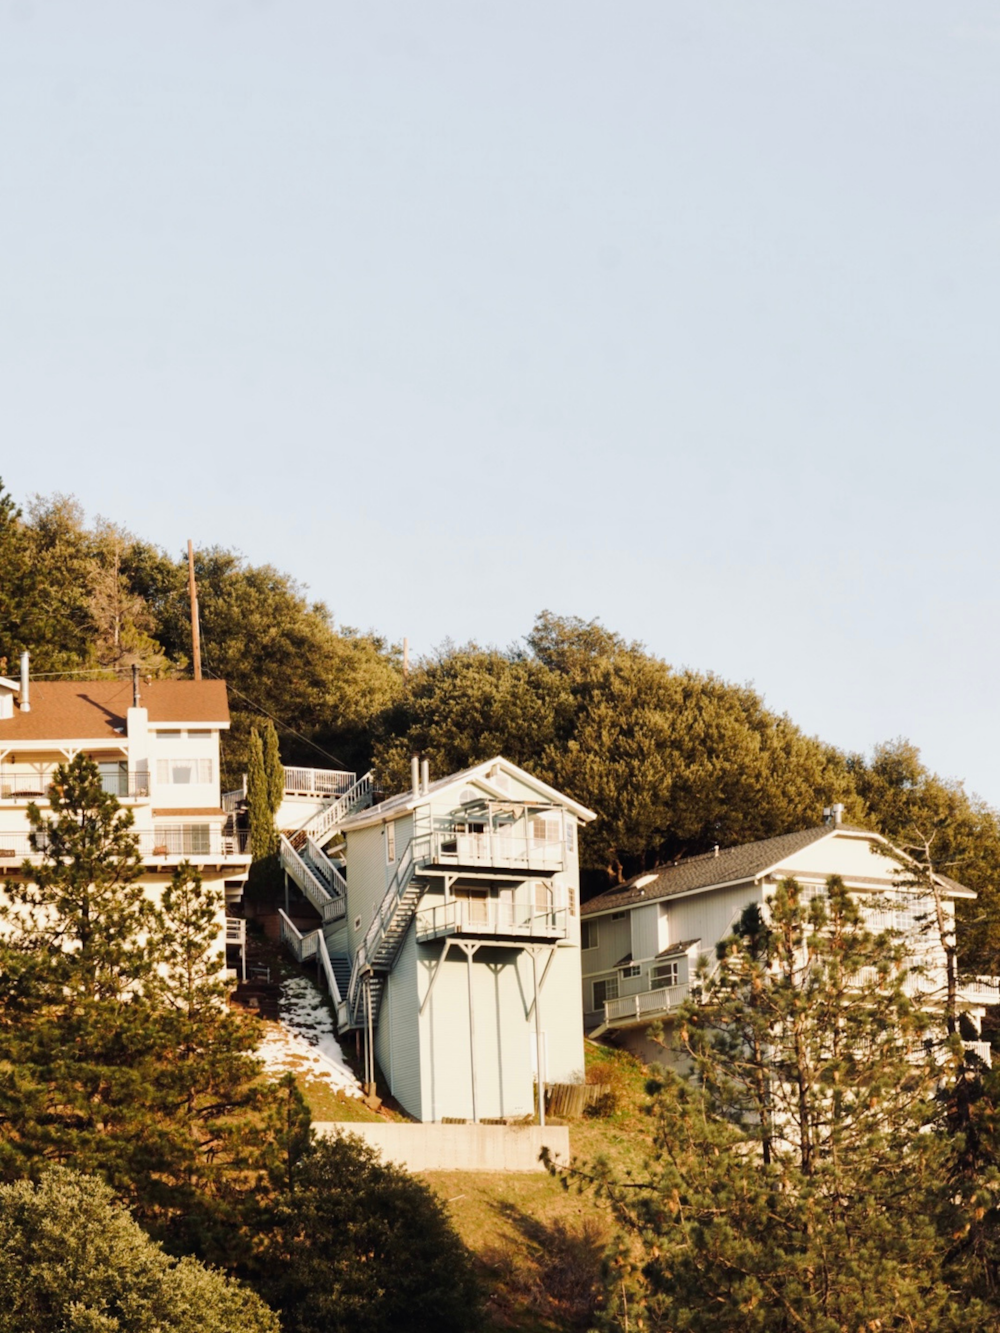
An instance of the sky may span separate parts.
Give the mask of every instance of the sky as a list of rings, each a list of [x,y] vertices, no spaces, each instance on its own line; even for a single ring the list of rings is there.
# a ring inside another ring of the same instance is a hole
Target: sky
[[[58,491],[171,551],[220,544],[291,573],[345,625],[371,628],[424,654],[446,639],[505,645],[524,636],[540,609],[601,621],[671,662],[752,684],[807,731],[852,751],[905,734],[933,768],[1000,806],[996,506],[1000,409],[1000,12],[993,3],[927,0],[530,0],[350,4],[328,0],[0,0],[0,477],[18,501]]]

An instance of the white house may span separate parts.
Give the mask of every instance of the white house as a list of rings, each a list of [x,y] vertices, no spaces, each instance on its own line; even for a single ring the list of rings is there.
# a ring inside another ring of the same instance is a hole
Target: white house
[[[880,835],[835,822],[754,843],[720,850],[641,874],[587,902],[582,909],[582,988],[585,1028],[595,1036],[613,1031],[619,1041],[646,1059],[664,1059],[663,1050],[650,1044],[645,1031],[655,1020],[669,1025],[678,1006],[687,998],[700,960],[714,961],[716,944],[729,935],[748,903],[765,904],[781,880],[792,877],[807,891],[821,892],[829,876],[839,875],[862,904],[873,930],[894,929],[902,933],[926,974],[914,982],[928,1002],[940,1002],[945,983],[945,955],[938,936],[924,927],[928,904],[900,884],[902,874],[899,863],[879,850],[889,845]],[[1000,981],[984,978],[960,985],[959,1004],[977,1030],[986,1006],[1000,1003]],[[954,924],[954,901],[976,894],[943,875],[939,878],[949,930]],[[988,1061],[989,1044],[976,1041],[977,1052]]]
[[[580,987],[578,829],[593,813],[500,757],[433,782],[414,763],[411,790],[373,805],[370,775],[307,822],[294,838],[281,840],[284,866],[321,913],[325,926],[304,937],[286,920],[282,930],[299,957],[319,955],[337,1004],[339,1031],[363,1033],[369,1060],[376,1061],[394,1097],[418,1120],[508,1120],[533,1115],[538,1068],[543,1082],[581,1081],[583,1074],[583,1031],[578,999]],[[342,853],[331,860],[322,849],[340,834]]]
[[[45,811],[53,770],[83,752],[99,766],[104,787],[132,811],[145,871],[140,882],[156,897],[181,860],[196,866],[206,882],[220,887],[220,902],[239,900],[249,865],[245,834],[238,832],[220,802],[220,734],[231,726],[225,683],[213,680],[121,680],[30,681],[27,653],[23,656],[19,681],[0,677],[0,879],[20,874],[22,862],[42,859],[30,846],[27,807],[33,801]],[[229,944],[243,946],[242,921],[228,922]],[[220,906],[218,947],[225,948],[228,925]]]

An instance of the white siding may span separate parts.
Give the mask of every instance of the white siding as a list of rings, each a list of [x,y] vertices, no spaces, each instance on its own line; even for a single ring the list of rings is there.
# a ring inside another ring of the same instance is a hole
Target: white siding
[[[659,903],[655,902],[631,908],[631,953],[634,961],[649,959],[660,951],[660,923],[661,911]]]

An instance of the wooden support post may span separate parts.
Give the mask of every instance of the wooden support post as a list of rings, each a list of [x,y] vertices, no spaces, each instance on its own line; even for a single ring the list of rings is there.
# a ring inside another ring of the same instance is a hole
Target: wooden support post
[[[531,948],[534,1000],[537,1078],[538,1094],[539,1122],[540,1126],[545,1127],[545,1094],[543,1048],[540,1014],[539,989],[537,969],[537,949]]]

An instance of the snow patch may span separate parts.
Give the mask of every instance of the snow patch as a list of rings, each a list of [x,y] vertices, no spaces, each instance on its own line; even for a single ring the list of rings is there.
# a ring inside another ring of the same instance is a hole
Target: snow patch
[[[317,988],[306,977],[294,976],[283,982],[280,988],[278,1025],[270,1024],[257,1052],[270,1073],[296,1072],[328,1085],[346,1095],[361,1097],[363,1093],[359,1082],[347,1064],[335,1036],[333,1020]]]

